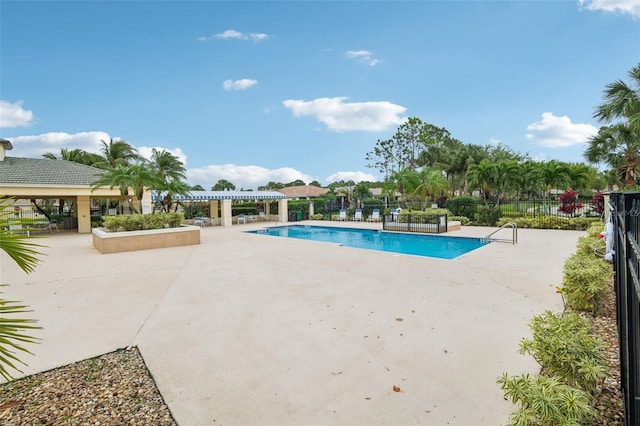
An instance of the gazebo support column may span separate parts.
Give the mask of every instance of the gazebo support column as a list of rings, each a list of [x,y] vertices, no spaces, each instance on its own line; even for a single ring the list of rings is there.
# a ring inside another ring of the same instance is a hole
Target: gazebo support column
[[[210,200],[209,203],[209,212],[210,219],[212,224],[218,224],[219,220],[218,210],[219,202],[220,201],[214,200]]]
[[[222,199],[221,220],[221,226],[232,226],[232,200],[228,199],[224,199],[223,201]]]
[[[278,221],[284,223],[288,222],[288,208],[287,199],[279,199],[278,202]]]
[[[78,233],[91,233],[91,223],[90,200],[90,196],[78,196],[76,209],[78,228]]]

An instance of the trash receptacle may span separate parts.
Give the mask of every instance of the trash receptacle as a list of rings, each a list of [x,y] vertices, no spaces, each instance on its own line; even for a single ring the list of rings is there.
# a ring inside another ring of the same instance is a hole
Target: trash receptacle
[[[297,211],[296,214],[296,219],[297,221],[301,221],[302,219],[302,211]]]
[[[293,222],[296,221],[297,216],[297,212],[293,211],[290,211],[288,215],[288,220],[289,222]]]

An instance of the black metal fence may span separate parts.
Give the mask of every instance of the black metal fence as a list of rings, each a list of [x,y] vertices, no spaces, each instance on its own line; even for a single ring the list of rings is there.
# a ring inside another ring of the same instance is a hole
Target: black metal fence
[[[640,422],[640,193],[611,193],[611,214],[613,219],[615,232],[614,259],[618,330],[619,334],[621,374],[621,388],[624,401],[626,426],[637,426]]]
[[[415,215],[403,213],[392,213],[388,215],[383,215],[383,230],[392,231],[414,232],[427,233],[440,233],[447,232],[447,215],[431,215],[417,214]]]

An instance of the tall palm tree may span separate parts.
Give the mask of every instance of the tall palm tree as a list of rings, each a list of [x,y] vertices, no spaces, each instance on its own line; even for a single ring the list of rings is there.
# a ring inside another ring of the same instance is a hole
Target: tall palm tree
[[[118,165],[131,164],[140,160],[141,158],[136,149],[132,147],[129,143],[120,139],[117,140],[111,139],[108,143],[101,139],[102,146],[101,149],[101,156],[100,160],[93,164],[96,167],[104,169],[117,167]]]
[[[614,168],[626,187],[631,187],[639,176],[638,168],[640,164],[640,63],[629,71],[630,85],[620,79],[606,86],[604,93],[604,102],[596,108],[594,116],[604,123],[614,123],[610,126],[601,128],[597,135],[590,138],[588,147],[584,154],[586,159],[593,163],[605,163]]]
[[[640,134],[640,63],[630,70],[628,74],[631,79],[631,84],[618,80],[606,86],[604,93],[605,102],[597,107],[594,116],[604,123],[610,123],[617,119],[625,120],[629,126],[629,130],[637,136]]]
[[[96,160],[96,154],[89,153],[84,150],[77,148],[69,150],[68,148],[61,148],[59,155],[49,152],[42,154],[43,158],[58,160],[64,160],[78,163],[88,165],[92,165]]]
[[[157,178],[154,189],[165,193],[162,203],[164,209],[168,212],[173,204],[173,195],[189,195],[190,187],[186,183],[186,169],[183,163],[173,154],[165,150],[156,150],[154,147],[149,164]]]
[[[18,356],[15,351],[31,353],[23,344],[28,343],[36,343],[38,339],[29,335],[30,331],[41,328],[34,325],[36,320],[25,318],[24,314],[30,312],[27,307],[15,301],[6,300],[0,296],[0,375],[7,381],[13,380],[11,369],[21,372],[17,366],[24,363]],[[43,246],[28,241],[24,234],[11,233],[7,228],[7,219],[0,219],[0,248],[26,273],[32,272],[40,261],[38,248]],[[5,197],[0,197],[0,211],[11,209],[14,203],[13,199]],[[19,318],[13,318],[15,314]]]
[[[211,190],[214,191],[228,191],[235,190],[236,186],[232,183],[229,181],[224,179],[220,179],[212,188]]]

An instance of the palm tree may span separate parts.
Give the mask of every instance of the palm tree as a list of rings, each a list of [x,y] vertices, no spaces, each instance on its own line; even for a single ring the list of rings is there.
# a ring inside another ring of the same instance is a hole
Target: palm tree
[[[604,123],[610,123],[616,119],[621,119],[626,120],[629,130],[637,136],[640,134],[640,63],[629,71],[629,76],[631,79],[631,86],[620,80],[618,80],[606,86],[604,93],[605,102],[597,107],[594,116]]]
[[[13,379],[10,369],[21,372],[16,364],[27,365],[20,360],[15,351],[31,353],[28,349],[24,347],[22,343],[36,343],[38,339],[28,335],[29,331],[42,328],[34,325],[36,320],[24,318],[23,314],[30,312],[27,307],[15,301],[10,301],[0,297],[0,374],[7,382]],[[36,256],[41,255],[37,250],[41,245],[29,242],[24,234],[11,233],[7,228],[7,220],[0,218],[0,248],[26,273],[32,272],[41,260]],[[5,197],[0,197],[0,211],[11,209],[14,203],[13,199]],[[20,318],[11,318],[16,314]]]
[[[623,123],[619,123],[611,126],[604,126],[600,128],[598,134],[589,139],[588,146],[584,154],[585,159],[593,164],[604,163],[613,169],[626,188],[633,186],[638,178],[640,178],[640,173],[638,169],[640,165],[640,138],[632,132],[629,126]]]
[[[482,159],[478,164],[474,164],[470,166],[467,172],[467,178],[470,188],[479,188],[482,192],[485,203],[488,201],[490,193],[491,186],[495,180],[496,172],[495,164],[486,159]]]
[[[183,164],[176,156],[165,150],[158,151],[154,147],[149,164],[157,178],[154,183],[153,189],[164,192],[166,192],[163,199],[162,204],[165,211],[169,211],[173,202],[172,195],[189,195],[190,188],[186,182],[186,169]]]
[[[109,167],[105,172],[98,175],[96,180],[91,184],[92,190],[96,189],[103,186],[107,186],[111,189],[116,187],[119,188],[121,197],[122,198],[121,202],[128,204],[130,210],[134,210],[129,197],[129,188],[133,188],[134,180],[132,176],[132,172],[131,165],[119,164],[114,167]]]
[[[77,148],[70,150],[66,148],[61,148],[59,155],[49,152],[42,154],[43,158],[58,160],[64,160],[78,163],[88,165],[92,165],[96,161],[97,155],[89,153],[81,149]]]
[[[442,171],[434,168],[424,167],[419,173],[420,184],[413,190],[413,194],[417,195],[421,200],[423,203],[427,197],[434,197],[449,189],[449,182],[447,178],[443,176]]]
[[[231,191],[236,189],[236,186],[232,183],[231,182],[224,179],[220,179],[212,188],[211,190],[214,191]]]
[[[604,123],[614,123],[610,126],[601,128],[597,135],[590,138],[588,147],[584,155],[589,162],[596,163],[605,163],[614,168],[626,187],[631,187],[639,176],[638,167],[640,163],[640,63],[630,70],[631,85],[619,80],[606,86],[604,93],[605,102],[597,107],[594,116]],[[621,120],[615,124],[614,120]]]
[[[358,206],[361,207],[364,199],[373,197],[371,191],[368,185],[364,182],[360,182],[354,186],[352,193],[354,197],[357,201]]]
[[[385,182],[383,185],[383,191],[384,193],[393,197],[396,192],[400,193],[401,202],[406,202],[406,195],[411,193],[420,185],[420,181],[418,172],[410,167],[406,167],[398,171],[393,172]]]
[[[92,165],[95,167],[106,169],[110,167],[114,168],[119,165],[128,164],[139,161],[141,158],[138,154],[137,150],[125,141],[120,139],[118,140],[110,139],[109,143],[101,139],[102,146],[101,149],[101,159]]]

